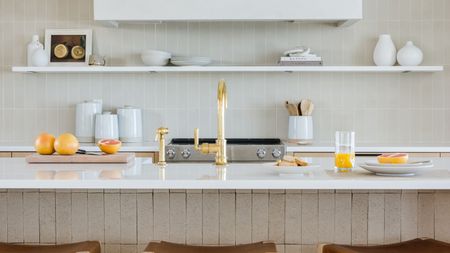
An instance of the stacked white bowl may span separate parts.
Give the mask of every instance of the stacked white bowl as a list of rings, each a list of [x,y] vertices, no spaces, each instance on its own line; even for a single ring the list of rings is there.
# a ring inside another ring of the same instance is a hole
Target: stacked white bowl
[[[162,66],[167,65],[171,57],[171,54],[167,52],[163,51],[155,50],[146,50],[141,53],[141,58],[144,64],[148,66]]]

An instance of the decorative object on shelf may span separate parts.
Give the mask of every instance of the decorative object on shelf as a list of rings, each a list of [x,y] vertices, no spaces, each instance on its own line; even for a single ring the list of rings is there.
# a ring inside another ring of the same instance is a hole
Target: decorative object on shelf
[[[314,104],[308,99],[303,99],[297,104],[293,104],[286,101],[285,105],[288,110],[289,114],[288,131],[288,141],[293,143],[302,144],[308,144],[312,143],[313,137],[313,122],[312,113],[314,109]]]
[[[93,54],[89,56],[89,65],[92,66],[105,66],[106,64],[106,58],[104,56],[96,55]]]
[[[116,114],[112,114],[111,112],[104,112],[101,114],[96,114],[95,121],[95,141],[97,142],[102,139],[115,139],[115,140],[119,139],[118,124],[118,118]]]
[[[164,66],[168,64],[171,57],[171,54],[168,52],[156,50],[146,50],[141,53],[141,58],[144,64],[148,66]]]
[[[392,40],[391,35],[387,34],[383,34],[379,36],[379,39],[374,51],[373,56],[374,63],[378,66],[391,66],[395,65],[397,52],[396,47],[393,41]]]
[[[89,61],[89,57],[92,53],[92,29],[47,29],[45,32],[45,48],[50,65],[87,65]]]
[[[122,142],[142,142],[143,138],[142,129],[142,110],[139,108],[127,105],[123,107],[117,109],[118,120],[119,126],[119,137]]]
[[[76,105],[76,127],[75,134],[77,138],[78,138],[80,142],[94,142],[95,138],[95,115],[102,113],[102,100],[94,99],[96,100],[85,101]]]
[[[39,35],[33,35],[32,38],[31,42],[28,44],[27,49],[27,66],[35,66],[32,62],[32,57],[35,51],[39,49],[43,50],[43,45],[39,40]]]
[[[300,46],[295,48],[294,48],[284,52],[282,57],[280,57],[279,64],[283,66],[322,66],[323,64],[322,57],[316,55],[316,54],[312,53],[310,48],[304,46]]]
[[[48,65],[48,58],[46,53],[44,49],[43,48],[39,48],[35,50],[34,51],[31,58],[31,64],[35,67],[44,67]]]
[[[175,56],[171,58],[171,62],[173,65],[182,66],[205,66],[211,64],[212,61],[211,58],[207,57],[197,56]]]
[[[402,49],[400,49],[397,55],[397,60],[400,65],[405,66],[417,66],[421,64],[423,60],[423,53],[421,49],[414,45],[412,41],[408,41]]]

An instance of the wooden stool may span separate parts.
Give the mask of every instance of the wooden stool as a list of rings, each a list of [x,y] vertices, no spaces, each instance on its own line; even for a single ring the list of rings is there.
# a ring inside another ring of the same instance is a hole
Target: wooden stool
[[[324,245],[319,246],[318,252],[321,253],[450,253],[450,244],[432,239],[422,238],[424,239],[416,239],[408,241],[393,244],[376,246],[353,246],[332,244]]]
[[[0,243],[0,252],[3,253],[101,253],[101,249],[99,241],[87,241],[85,242],[73,243],[69,244],[53,245],[23,245],[4,243]]]
[[[150,242],[146,248],[144,252],[147,253],[276,253],[276,245],[272,242],[260,242],[251,244],[247,244],[232,246],[196,246],[180,244],[173,243],[162,241],[157,242]]]

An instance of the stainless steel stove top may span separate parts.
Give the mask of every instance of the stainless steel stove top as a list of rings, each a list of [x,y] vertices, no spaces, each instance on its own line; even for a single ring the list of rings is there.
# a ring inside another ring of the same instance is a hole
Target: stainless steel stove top
[[[285,154],[285,147],[280,139],[270,138],[231,138],[227,140],[227,153],[229,162],[257,162],[264,161],[266,162],[278,160]],[[194,149],[194,139],[186,138],[174,138],[166,147],[166,154],[167,162],[202,162],[209,161],[213,162],[215,156],[214,154],[204,155]],[[200,143],[215,143],[215,139],[203,138],[205,139],[200,139]]]

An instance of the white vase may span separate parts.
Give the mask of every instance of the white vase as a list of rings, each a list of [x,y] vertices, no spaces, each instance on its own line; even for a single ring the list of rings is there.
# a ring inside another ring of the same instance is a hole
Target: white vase
[[[35,50],[32,56],[32,65],[38,67],[42,67],[47,66],[49,62],[48,59],[47,55],[44,49],[43,48],[39,48]]]
[[[43,49],[43,45],[39,42],[39,36],[37,35],[33,35],[32,38],[31,42],[28,44],[27,49],[27,65],[29,66],[33,66],[32,61],[32,57],[36,49]]]
[[[392,66],[396,63],[396,59],[397,53],[395,45],[391,38],[392,37],[388,34],[383,34],[379,36],[379,39],[374,51],[373,56],[374,63],[378,66]]]
[[[412,41],[408,41],[405,46],[401,49],[399,51],[397,55],[397,59],[399,64],[403,66],[417,66],[421,64],[423,60],[423,52],[419,48],[414,45]]]

